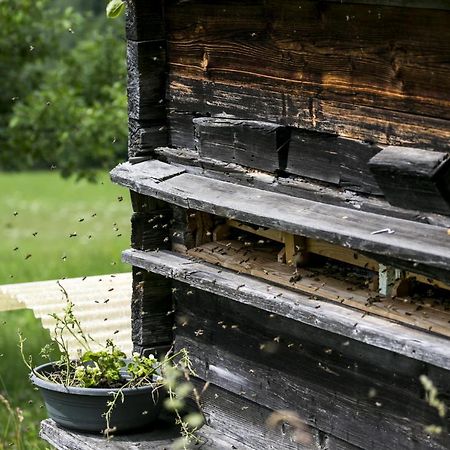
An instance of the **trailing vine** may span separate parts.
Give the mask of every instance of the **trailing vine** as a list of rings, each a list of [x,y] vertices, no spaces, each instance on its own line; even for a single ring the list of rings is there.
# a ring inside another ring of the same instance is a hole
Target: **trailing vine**
[[[191,444],[199,442],[195,432],[205,423],[201,412],[200,395],[192,383],[190,377],[195,374],[187,350],[183,348],[177,351],[170,350],[160,361],[154,355],[144,356],[134,352],[130,360],[109,338],[103,346],[94,341],[92,337],[85,334],[79,321],[75,315],[73,302],[71,302],[65,289],[59,284],[66,301],[66,305],[61,315],[54,313],[49,315],[55,320],[53,339],[60,352],[59,361],[53,362],[54,370],[45,374],[35,370],[35,366],[31,357],[26,357],[24,348],[25,340],[19,332],[19,346],[24,363],[35,376],[46,381],[70,387],[93,388],[112,388],[112,398],[107,402],[106,410],[103,414],[106,422],[104,433],[110,439],[115,430],[111,423],[112,414],[119,401],[124,402],[124,389],[146,386],[153,386],[152,395],[155,402],[158,395],[166,395],[162,405],[174,414],[176,424],[180,429],[181,436],[175,443],[175,448],[188,448]],[[68,335],[74,338],[78,346],[78,357],[74,359],[67,340]],[[188,397],[193,397],[199,411],[185,413],[186,401]],[[41,356],[51,362],[54,349],[50,344],[41,349]],[[93,350],[91,344],[95,342],[101,350]]]

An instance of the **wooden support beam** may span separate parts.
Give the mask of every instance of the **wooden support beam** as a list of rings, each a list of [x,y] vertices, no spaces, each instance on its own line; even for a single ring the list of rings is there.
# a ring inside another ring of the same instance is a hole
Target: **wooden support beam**
[[[395,268],[390,266],[387,266],[383,264],[379,264],[378,279],[378,290],[380,294],[384,296],[391,297],[396,295],[396,288],[398,285],[405,277],[404,271]]]
[[[381,260],[388,259],[392,265],[421,274],[444,281],[450,280],[450,239],[446,228],[349,209],[243,186],[189,174],[175,172],[168,178],[160,178],[155,169],[162,172],[162,167],[166,167],[166,172],[176,167],[156,161],[148,161],[134,166],[126,163],[119,166],[111,172],[112,180],[141,193],[163,199],[182,206],[261,226],[315,239],[320,239],[344,247],[351,247],[356,251],[369,253]]]
[[[122,255],[123,261],[165,277],[169,277],[205,291],[224,296],[240,304],[245,304],[271,313],[278,314],[296,321],[381,348],[446,369],[450,370],[450,358],[448,348],[448,338],[420,330],[415,327],[411,327],[373,315],[375,311],[370,314],[363,314],[353,308],[344,308],[336,302],[320,300],[320,281],[315,287],[319,288],[311,296],[287,287],[279,287],[270,282],[243,274],[205,262],[194,261],[186,256],[167,251],[153,252],[145,252],[127,249]],[[424,318],[428,311],[417,311],[420,318]],[[411,312],[415,312],[415,305],[410,305]],[[413,318],[404,314],[405,318]],[[407,303],[401,302],[407,308]],[[377,303],[372,304],[376,309]],[[395,312],[395,305],[391,309]]]

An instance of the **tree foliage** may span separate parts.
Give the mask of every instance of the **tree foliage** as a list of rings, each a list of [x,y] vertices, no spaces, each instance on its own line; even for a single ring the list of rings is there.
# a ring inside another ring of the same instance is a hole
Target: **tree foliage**
[[[8,25],[0,28],[0,68],[3,88],[0,92],[0,167],[11,170],[57,167],[65,176],[74,173],[82,177],[93,177],[95,168],[110,168],[114,163],[123,158],[126,151],[126,137],[125,48],[122,24],[117,21],[106,21],[103,12],[99,15],[90,10],[84,10],[72,0],[0,0],[0,23]]]

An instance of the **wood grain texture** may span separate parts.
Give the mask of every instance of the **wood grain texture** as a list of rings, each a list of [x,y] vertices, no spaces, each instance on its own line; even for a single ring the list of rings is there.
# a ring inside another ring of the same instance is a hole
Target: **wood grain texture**
[[[432,213],[427,213],[392,206],[382,198],[357,194],[357,193],[337,187],[333,187],[304,178],[293,176],[277,176],[257,171],[250,171],[238,165],[228,164],[209,158],[201,158],[197,152],[188,149],[166,148],[157,148],[154,152],[158,157],[167,162],[183,167],[187,172],[244,186],[253,187],[271,192],[275,192],[329,204],[368,212],[441,226],[450,228],[450,219],[445,216]]]
[[[267,120],[299,127],[335,133],[347,137],[384,143],[425,143],[448,148],[450,67],[448,60],[450,49],[449,12],[445,11],[309,1],[302,2],[301,7],[293,0],[244,2],[227,0],[212,3],[204,0],[181,3],[171,1],[167,6],[170,83],[169,87],[170,107],[178,111],[193,111],[214,114],[226,113],[242,119]]]
[[[171,281],[155,273],[148,273],[144,270],[137,268],[133,268],[133,292],[131,301],[132,319],[132,336],[133,344],[142,348],[165,345],[169,345],[173,338],[172,329],[173,324],[171,288]]]
[[[151,213],[133,213],[131,220],[131,243],[133,248],[140,250],[152,250],[168,248],[170,247],[169,227],[170,215],[170,211],[158,211]]]
[[[386,148],[371,159],[369,165],[386,197],[391,204],[404,207],[415,208],[426,211],[438,212],[444,214],[450,215],[450,160],[447,152],[435,152],[421,149],[397,147]]]
[[[288,148],[286,172],[334,184],[350,190],[375,194],[382,194],[368,166],[368,161],[382,149],[369,143],[350,139],[345,139],[331,134],[314,132],[304,130],[292,129]]]
[[[166,58],[165,41],[161,40],[151,41],[143,41],[137,42],[129,40],[127,44],[127,56],[128,78],[127,88],[128,98],[128,110],[129,118],[141,121],[164,121],[166,117],[165,104],[165,68]]]
[[[196,148],[200,156],[240,165],[273,173],[285,169],[287,152],[290,136],[290,132],[287,128],[273,123],[257,121],[246,121],[221,118],[198,118],[193,120],[195,131],[195,138]]]
[[[197,262],[185,256],[166,251],[154,252],[141,252],[127,249],[122,256],[123,261],[151,272],[179,281],[208,292],[228,298],[238,303],[255,307],[265,311],[269,314],[276,314],[313,327],[325,330],[333,334],[365,343],[375,348],[379,348],[403,355],[415,360],[427,362],[435,366],[450,370],[450,353],[447,339],[443,338],[369,315],[365,315],[352,309],[340,306],[280,287],[276,287],[270,283],[247,276],[203,262]]]
[[[59,427],[54,421],[47,419],[41,423],[40,437],[45,440],[57,450],[167,450],[171,448],[175,440],[179,437],[178,430],[170,423],[161,420],[156,423],[153,430],[122,436],[115,436],[109,441],[102,436],[76,432]],[[229,450],[235,448],[247,450],[246,446],[239,442],[229,438],[209,427],[205,425],[199,433],[202,443],[202,449],[217,450]]]
[[[392,265],[414,266],[415,271],[445,281],[450,263],[450,240],[446,229],[439,227],[348,209],[241,186],[184,173],[158,183],[142,174],[152,172],[155,161],[149,161],[133,166],[127,163],[117,166],[111,173],[112,180],[142,194],[156,197],[183,207],[207,212],[217,215],[325,241],[376,255],[392,260]],[[395,233],[373,233],[390,228]],[[158,166],[164,163],[158,162]]]
[[[177,344],[188,348],[200,377],[236,394],[272,409],[286,409],[296,411],[313,426],[361,448],[393,449],[446,448],[449,436],[445,434],[429,438],[422,428],[424,423],[439,421],[444,427],[448,427],[448,418],[441,422],[431,407],[427,406],[422,397],[418,374],[427,368],[404,359],[378,351],[374,353],[360,345],[291,323],[285,318],[267,315],[258,309],[236,304],[225,297],[212,296],[196,290],[188,297],[180,284],[175,285],[180,289],[175,293],[180,324],[177,330]],[[444,393],[449,392],[448,380],[442,387]],[[375,388],[376,394],[370,394],[371,388]],[[414,436],[413,442],[407,436]]]
[[[134,41],[140,41],[164,39],[165,35],[164,8],[164,0],[152,0],[152,2],[148,2],[147,0],[127,0],[126,11],[126,39]]]

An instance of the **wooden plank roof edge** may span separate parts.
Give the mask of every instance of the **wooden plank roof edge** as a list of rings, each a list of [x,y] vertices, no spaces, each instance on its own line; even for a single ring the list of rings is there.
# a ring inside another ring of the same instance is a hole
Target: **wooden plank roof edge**
[[[334,333],[446,369],[450,371],[450,341],[444,338],[370,315],[364,315],[352,309],[323,301],[310,299],[309,297],[249,276],[237,274],[233,271],[217,267],[205,262],[197,262],[185,256],[168,251],[148,252],[129,249],[122,253],[122,260],[127,263],[218,295],[289,318],[308,325]],[[274,288],[268,292],[267,286]]]
[[[121,164],[110,172],[113,181],[139,193],[156,197],[182,207],[200,210],[230,218],[234,218],[260,225],[333,243],[365,252],[393,257],[414,264],[420,264],[446,271],[450,270],[450,238],[446,228],[356,210],[352,210],[342,207],[230,183],[174,170],[174,175],[167,179],[160,179],[161,161],[150,160],[135,166],[128,163]],[[163,172],[170,171],[171,164],[165,164],[169,166]],[[155,164],[155,175],[150,175]]]

